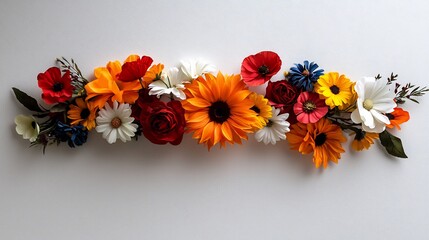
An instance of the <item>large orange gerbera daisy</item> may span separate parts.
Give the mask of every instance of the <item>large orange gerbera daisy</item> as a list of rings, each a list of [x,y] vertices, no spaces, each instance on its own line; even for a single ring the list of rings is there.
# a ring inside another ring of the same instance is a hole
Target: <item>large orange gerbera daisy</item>
[[[209,149],[218,143],[224,146],[228,143],[241,143],[241,139],[247,139],[247,133],[251,132],[254,125],[257,120],[256,112],[250,109],[255,105],[248,97],[250,93],[243,81],[241,81],[240,75],[225,76],[219,72],[217,76],[210,74],[206,74],[204,78],[200,77],[186,85],[185,92],[187,99],[181,102],[185,111],[185,117],[187,124],[187,132],[193,132],[193,138],[198,139],[199,143],[203,143],[207,145]]]
[[[127,103],[131,104],[135,102],[139,96],[138,92],[142,87],[138,79],[132,81],[124,82],[119,80],[118,77],[122,70],[122,64],[118,61],[113,61],[115,62],[110,62],[104,67],[95,68],[94,73],[96,79],[92,81],[85,85],[85,88],[87,95],[86,101],[92,102],[94,105],[100,109],[103,108],[106,102],[111,102],[116,101],[119,103]],[[132,61],[139,57],[136,55],[130,55],[125,62]]]
[[[314,151],[313,156],[313,162],[318,169],[322,164],[325,169],[328,165],[328,162],[331,161],[337,163],[341,156],[339,155],[345,151],[340,144],[346,141],[346,139],[343,135],[340,127],[334,124],[328,119],[322,118],[317,123],[311,124],[305,124],[299,123],[292,125],[291,131],[287,134],[287,138],[291,146],[291,148],[299,151],[305,155]]]

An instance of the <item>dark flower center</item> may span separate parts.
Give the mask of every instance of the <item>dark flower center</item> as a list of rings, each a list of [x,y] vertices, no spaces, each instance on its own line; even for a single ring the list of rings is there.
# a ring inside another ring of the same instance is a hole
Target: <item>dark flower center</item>
[[[357,133],[356,131],[356,135],[354,139],[358,141],[360,141],[365,138],[366,132],[365,132],[361,130],[360,129]]]
[[[258,114],[260,113],[260,110],[256,105],[251,108],[249,108]]]
[[[33,121],[31,123],[32,128],[35,129],[36,127],[36,123],[37,122]]]
[[[265,75],[269,73],[269,68],[265,65],[263,65],[258,68],[258,72],[262,75]]]
[[[216,101],[218,102],[214,102],[209,108],[209,116],[211,120],[218,123],[222,123],[226,121],[230,116],[231,115],[230,110],[230,109],[227,103],[222,101]]]
[[[112,128],[116,128],[115,129],[120,127],[122,124],[122,122],[120,118],[119,117],[115,117],[111,120],[111,124]]]
[[[80,115],[81,119],[85,119],[90,115],[90,111],[86,108],[84,109],[82,109]]]
[[[267,127],[272,127],[272,126],[274,123],[270,120],[268,120],[268,122],[266,126]]]
[[[339,91],[340,89],[335,85],[334,85],[330,87],[331,92],[336,95],[337,94],[341,91]]]
[[[303,103],[303,109],[305,113],[310,113],[314,111],[317,107],[315,103],[313,101],[309,100]]]
[[[302,75],[307,77],[308,76],[310,75],[310,72],[306,69],[305,68],[302,72]]]
[[[326,142],[327,136],[325,133],[321,133],[317,135],[315,139],[315,142],[316,146],[320,146],[324,144]]]
[[[391,120],[395,119],[395,116],[393,114],[389,113],[387,113],[386,116],[387,116],[389,120]]]
[[[58,82],[56,82],[53,86],[53,90],[54,92],[58,92],[62,90],[64,86],[63,85],[62,83]]]

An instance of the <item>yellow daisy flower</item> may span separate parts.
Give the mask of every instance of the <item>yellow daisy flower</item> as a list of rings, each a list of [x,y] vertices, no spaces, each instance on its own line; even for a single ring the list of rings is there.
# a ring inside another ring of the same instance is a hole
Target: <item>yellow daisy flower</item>
[[[76,105],[74,104],[70,104],[70,109],[67,113],[67,117],[71,120],[71,125],[75,126],[81,124],[89,130],[89,131],[95,128],[96,110],[92,103],[85,102],[82,98],[76,98],[75,101]]]
[[[263,128],[268,122],[269,118],[273,117],[272,116],[272,109],[269,103],[268,99],[267,99],[262,95],[253,92],[249,95],[249,99],[254,103],[253,107],[250,109],[256,112],[258,121],[255,122],[255,130],[257,130]]]
[[[351,90],[352,82],[344,75],[340,75],[336,72],[329,72],[319,77],[318,81],[314,86],[316,91],[321,97],[321,98],[325,99],[325,103],[332,109],[337,106],[339,107],[343,107],[343,105],[350,103],[352,96]]]
[[[187,124],[187,132],[193,132],[193,138],[198,139],[199,143],[207,144],[209,150],[213,146],[220,142],[221,147],[226,145],[227,142],[232,144],[237,143],[241,144],[241,139],[247,139],[247,133],[252,132],[254,124],[257,120],[256,112],[250,109],[254,106],[253,101],[248,98],[251,92],[249,91],[239,75],[224,76],[220,71],[217,76],[210,74],[206,74],[205,78],[199,77],[187,85],[185,90],[186,100],[182,101],[182,105],[185,110],[185,117]]]

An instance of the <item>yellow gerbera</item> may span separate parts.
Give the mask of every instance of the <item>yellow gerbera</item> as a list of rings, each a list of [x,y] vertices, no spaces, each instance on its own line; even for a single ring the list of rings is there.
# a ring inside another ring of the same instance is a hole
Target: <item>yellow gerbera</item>
[[[292,128],[290,132],[286,134],[287,138],[291,145],[291,148],[299,151],[305,155],[314,151],[313,156],[313,162],[318,169],[322,164],[325,169],[328,165],[328,162],[331,161],[337,163],[341,157],[340,154],[344,152],[341,143],[346,141],[346,139],[343,135],[340,127],[334,124],[328,119],[322,118],[317,123],[311,124],[305,124],[299,123],[292,125]]]
[[[75,101],[76,105],[74,104],[70,104],[70,109],[67,113],[67,117],[71,120],[71,125],[75,126],[81,124],[89,130],[89,131],[95,128],[96,122],[95,124],[96,112],[97,108],[94,108],[92,103],[88,103],[86,102],[81,98],[76,98]]]
[[[146,88],[150,85],[149,84],[156,80],[161,80],[161,75],[164,68],[164,65],[160,63],[152,66],[151,66],[144,76],[143,78],[143,82],[142,82],[145,88]]]
[[[339,107],[343,107],[343,105],[350,103],[352,97],[351,88],[352,82],[344,75],[340,75],[336,72],[329,72],[319,77],[319,78],[314,86],[315,91],[324,99],[326,104],[332,109],[337,106]]]
[[[352,134],[355,134],[354,140],[352,142],[352,148],[357,151],[361,151],[365,149],[370,149],[368,148],[372,145],[370,144],[374,144],[374,140],[379,138],[379,134],[377,133],[371,133],[360,130],[356,133],[357,132],[352,132]]]
[[[117,61],[107,63],[106,67],[99,67],[94,70],[94,74],[96,79],[92,81],[85,85],[85,88],[87,95],[86,101],[93,103],[94,107],[103,108],[103,107],[107,101],[111,102],[116,101],[120,103],[128,103],[132,104],[136,101],[139,95],[138,93],[142,86],[138,80],[127,82],[118,81],[118,77],[121,72],[122,68],[121,62]],[[125,62],[132,61],[139,57],[136,55],[130,55]]]
[[[259,121],[255,121],[255,130],[263,128],[268,122],[269,118],[273,117],[272,116],[272,109],[269,103],[269,100],[267,99],[262,95],[253,92],[249,95],[249,99],[253,101],[253,107],[251,107],[251,110],[255,111],[257,115],[257,120]]]
[[[185,93],[187,98],[181,103],[185,111],[185,117],[187,124],[187,132],[193,132],[193,138],[198,139],[199,143],[207,144],[209,150],[213,146],[220,142],[221,147],[225,146],[226,142],[231,143],[241,143],[241,139],[247,139],[247,133],[251,132],[254,125],[257,120],[256,112],[250,109],[254,106],[253,101],[248,98],[251,92],[249,91],[239,75],[224,76],[220,71],[217,76],[210,74],[206,74],[204,78],[200,77],[186,85]]]

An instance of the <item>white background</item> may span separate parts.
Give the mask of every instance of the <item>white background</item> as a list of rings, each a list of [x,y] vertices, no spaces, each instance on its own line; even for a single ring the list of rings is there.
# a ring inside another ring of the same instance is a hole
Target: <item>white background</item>
[[[236,1],[228,0],[206,1],[31,1],[0,0],[0,69],[2,117],[0,132],[0,239],[16,240],[33,239],[53,240],[174,239],[180,240],[295,239],[429,239],[429,161],[427,155],[427,122],[428,96],[420,105],[409,103],[404,106],[411,113],[411,120],[396,134],[402,138],[409,158],[405,160],[388,157],[377,144],[366,152],[352,153],[348,143],[339,164],[323,170],[313,168],[310,156],[302,156],[291,150],[285,141],[271,147],[256,143],[251,135],[247,143],[220,150],[216,148],[209,152],[187,135],[180,146],[156,146],[144,139],[137,142],[110,145],[98,134],[92,133],[84,146],[72,150],[66,145],[49,147],[44,156],[39,148],[29,148],[29,143],[15,133],[13,120],[16,114],[28,113],[14,98],[10,87],[15,86],[40,99],[36,76],[50,67],[58,56],[72,57],[79,63],[85,75],[91,78],[93,69],[115,59],[122,60],[132,53],[147,54],[168,66],[175,66],[182,58],[203,57],[214,63],[225,73],[239,73],[242,58],[263,50],[275,50],[283,60],[282,71],[288,70],[292,64],[308,59],[315,61],[327,71],[340,71],[355,80],[363,76],[388,75],[392,71],[398,73],[403,83],[410,81],[420,85],[428,85],[429,27],[429,1],[362,0],[358,1]]]

